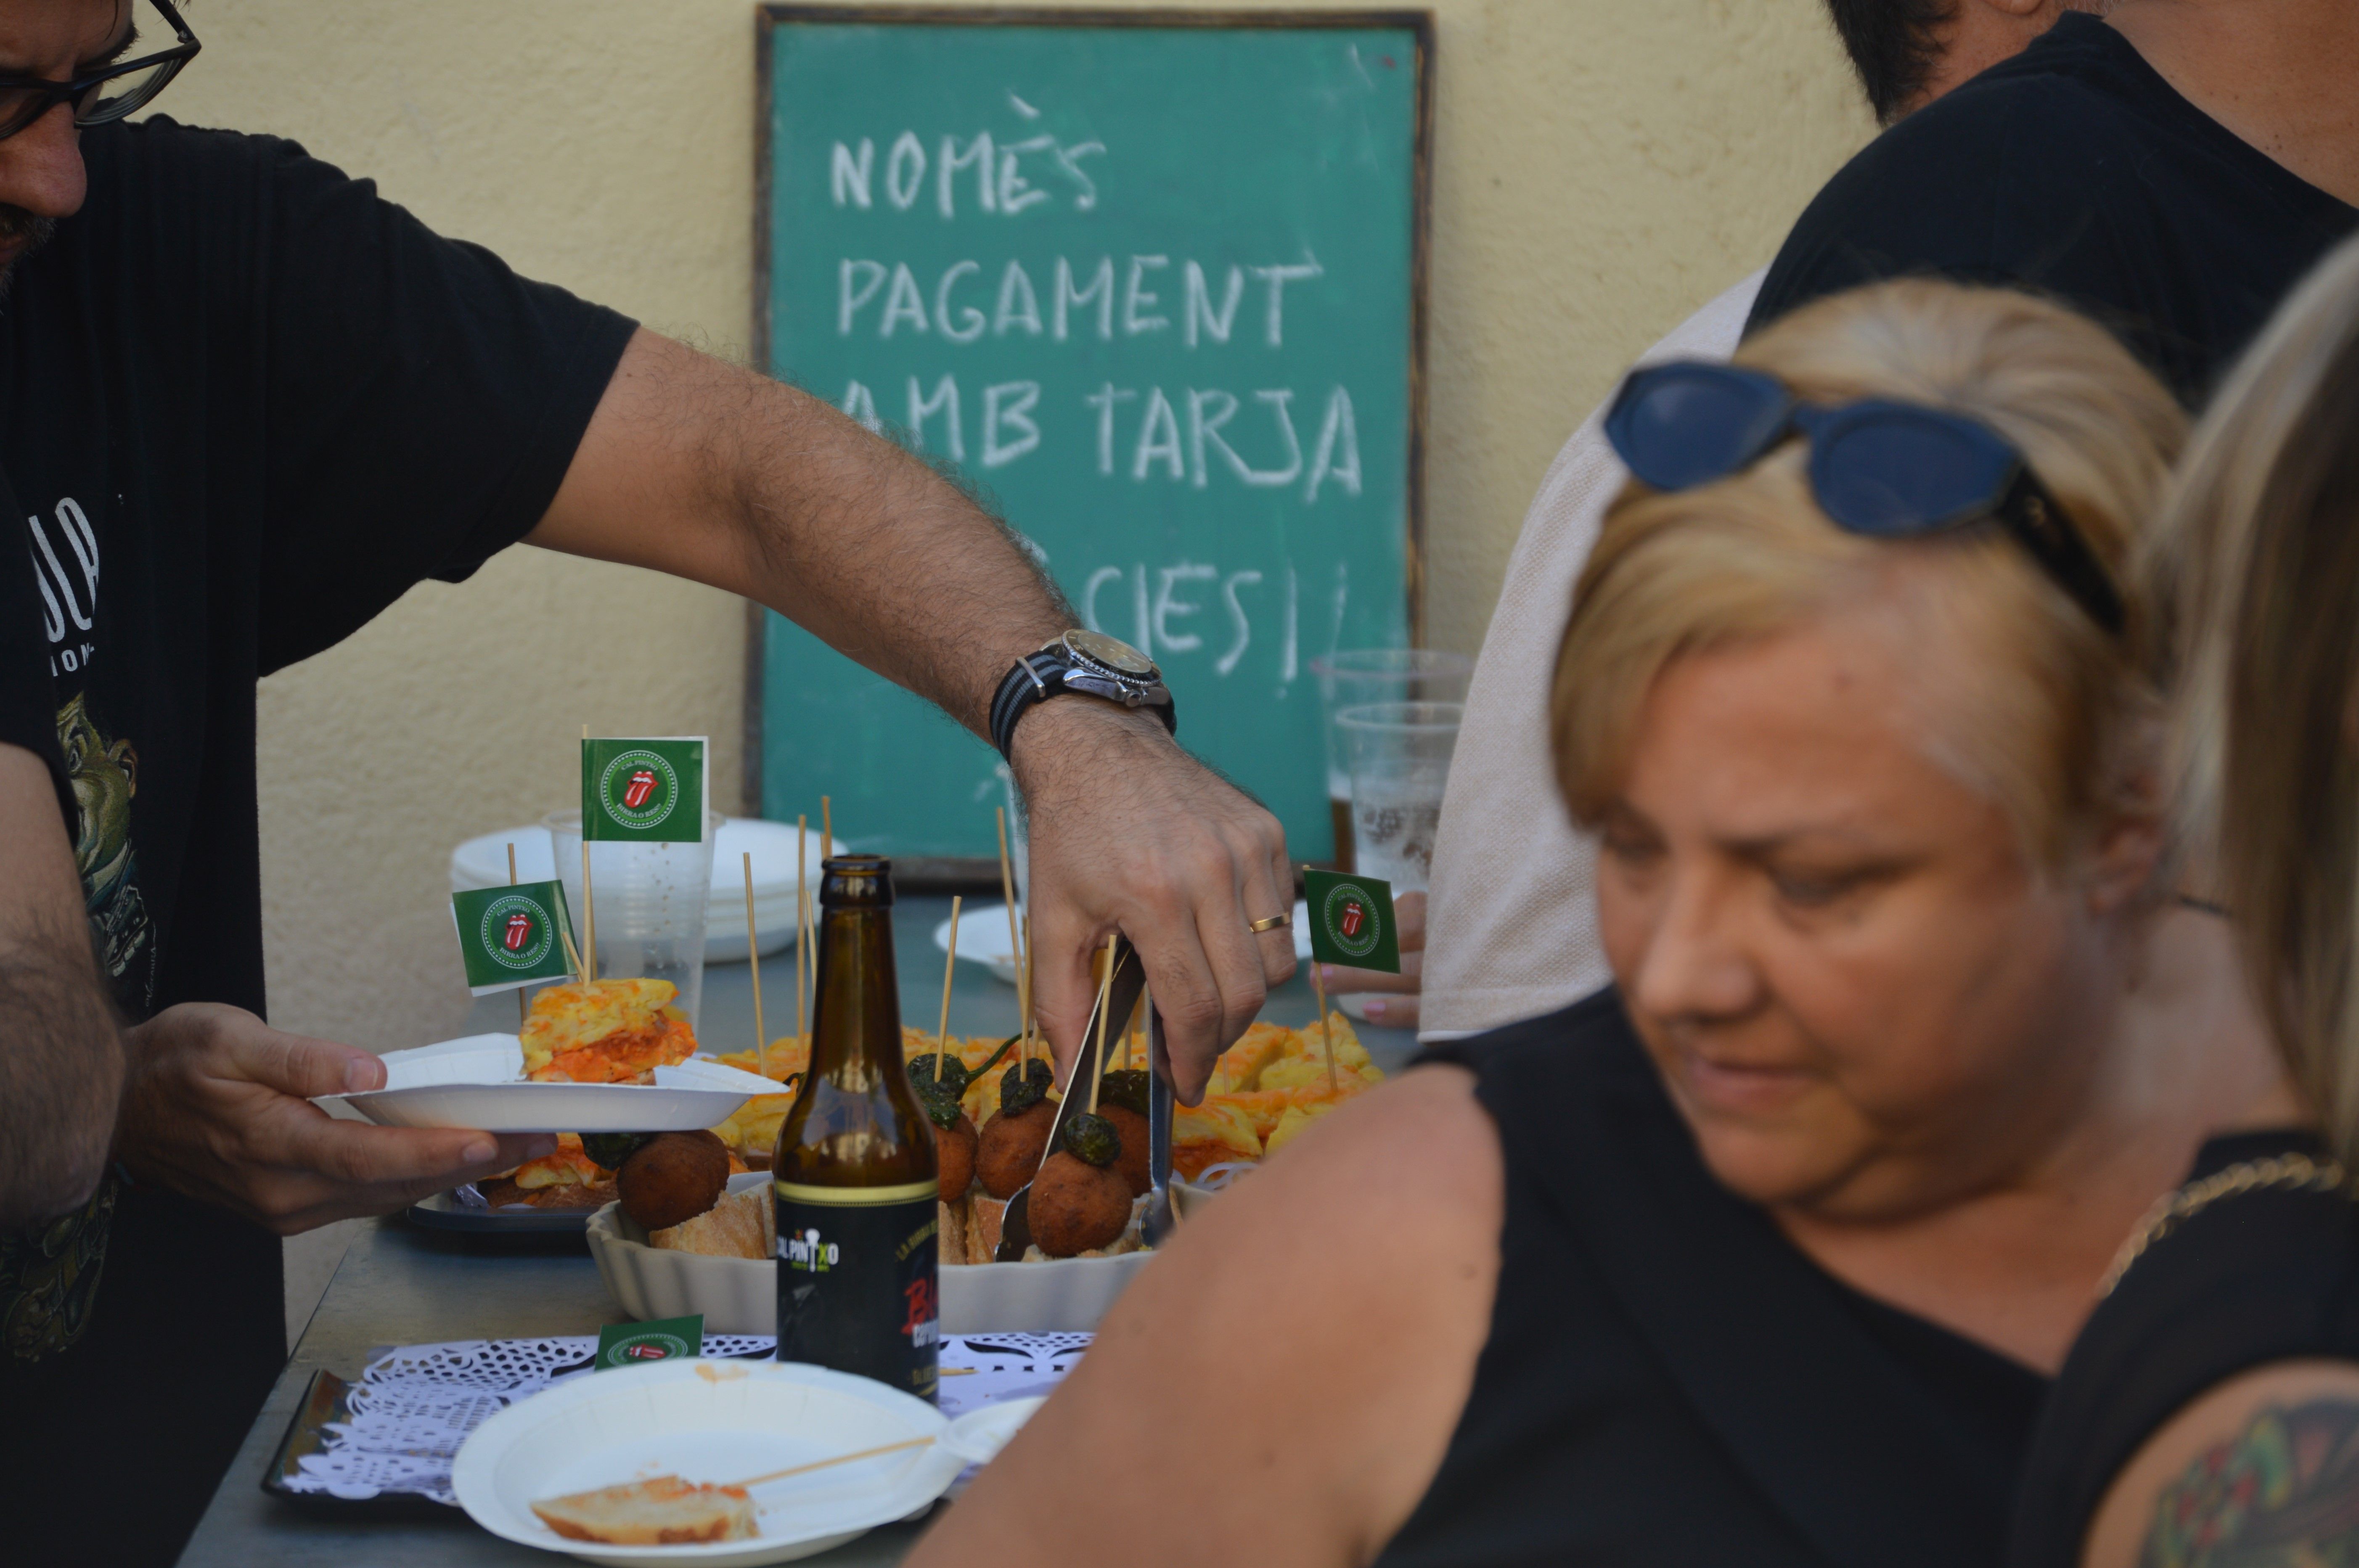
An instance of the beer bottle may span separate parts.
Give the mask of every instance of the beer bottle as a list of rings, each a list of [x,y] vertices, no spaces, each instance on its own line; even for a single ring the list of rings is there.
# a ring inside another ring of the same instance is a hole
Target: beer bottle
[[[865,1376],[928,1400],[936,1398],[938,1379],[938,1180],[935,1139],[904,1067],[891,923],[890,861],[876,856],[846,856],[825,860],[820,899],[817,990],[809,1065],[781,1130],[772,1163],[777,1224],[778,1312],[777,1357]]]

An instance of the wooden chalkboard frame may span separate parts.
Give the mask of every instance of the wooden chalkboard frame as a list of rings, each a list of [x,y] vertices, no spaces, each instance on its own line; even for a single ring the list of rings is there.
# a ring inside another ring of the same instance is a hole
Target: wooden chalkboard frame
[[[771,362],[772,31],[800,23],[933,26],[1229,30],[1402,29],[1414,36],[1416,53],[1414,131],[1411,158],[1410,351],[1408,375],[1405,579],[1410,646],[1422,647],[1425,640],[1425,478],[1435,41],[1435,16],[1430,10],[1250,10],[1220,8],[1060,9],[769,3],[756,5],[755,106],[756,144],[752,331],[754,366],[765,375]],[[742,784],[747,810],[758,813],[762,797],[765,607],[747,602]],[[997,883],[996,862],[951,858],[902,861],[898,879],[906,883]]]

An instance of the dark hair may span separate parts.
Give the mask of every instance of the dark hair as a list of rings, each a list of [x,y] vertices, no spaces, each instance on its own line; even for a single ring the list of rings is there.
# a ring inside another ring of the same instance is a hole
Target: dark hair
[[[1826,0],[1832,20],[1880,123],[1890,124],[1922,92],[1942,49],[1938,30],[1954,16],[1954,0]]]

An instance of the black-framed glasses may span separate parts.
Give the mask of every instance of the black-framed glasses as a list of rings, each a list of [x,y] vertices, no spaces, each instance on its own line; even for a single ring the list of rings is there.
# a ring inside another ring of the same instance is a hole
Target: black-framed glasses
[[[1715,362],[1674,362],[1634,371],[1618,392],[1603,427],[1613,447],[1636,478],[1659,492],[1682,491],[1736,473],[1797,433],[1810,443],[1809,478],[1819,506],[1835,525],[1854,535],[1889,539],[1918,537],[1994,519],[2017,538],[2051,579],[2110,634],[2121,633],[2125,611],[2114,581],[2087,542],[2013,446],[1989,427],[1960,414],[1919,405],[1874,398],[1830,406],[1802,403],[1778,378]]]
[[[0,74],[0,141],[27,129],[60,103],[71,104],[76,127],[93,126],[121,120],[153,100],[201,47],[169,0],[149,0],[172,29],[178,41],[170,48],[133,59],[115,62],[69,81]]]

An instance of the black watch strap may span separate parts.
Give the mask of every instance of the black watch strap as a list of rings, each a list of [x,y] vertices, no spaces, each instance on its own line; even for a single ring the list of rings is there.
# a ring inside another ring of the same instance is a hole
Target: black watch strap
[[[1110,701],[1114,699],[1067,687],[1066,677],[1072,668],[1052,646],[1020,657],[1001,682],[995,693],[989,715],[991,739],[996,750],[1013,765],[1012,744],[1016,727],[1022,717],[1038,703],[1068,692]],[[1161,702],[1144,705],[1176,736],[1176,706],[1168,695]]]

